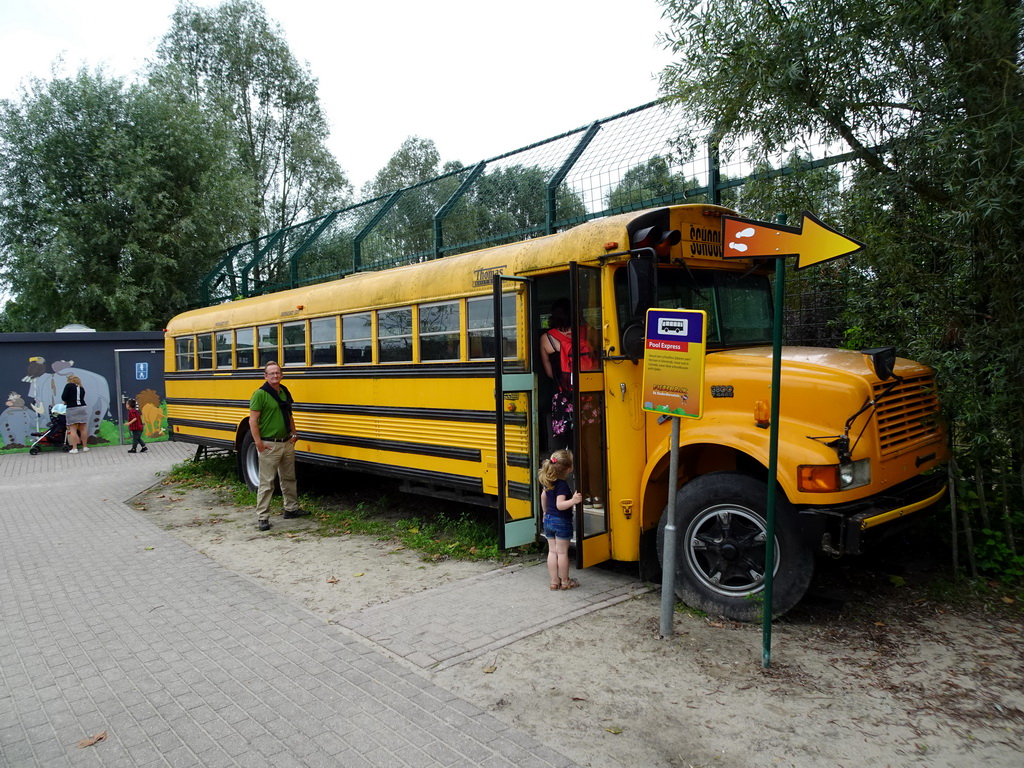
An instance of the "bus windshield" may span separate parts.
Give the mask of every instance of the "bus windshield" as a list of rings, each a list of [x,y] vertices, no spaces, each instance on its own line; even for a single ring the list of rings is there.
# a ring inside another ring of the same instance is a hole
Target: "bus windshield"
[[[658,273],[658,307],[668,309],[693,309],[707,311],[707,344],[712,345],[738,345],[770,343],[772,339],[772,309],[769,278],[765,275],[705,270],[688,271],[680,269],[670,270],[660,269]]]
[[[658,308],[702,310],[707,313],[707,345],[712,346],[739,346],[771,343],[773,316],[769,276],[762,274],[746,274],[733,271],[669,269],[663,267],[658,269]],[[620,327],[624,327],[628,320],[628,293],[624,269],[616,273],[616,290]]]

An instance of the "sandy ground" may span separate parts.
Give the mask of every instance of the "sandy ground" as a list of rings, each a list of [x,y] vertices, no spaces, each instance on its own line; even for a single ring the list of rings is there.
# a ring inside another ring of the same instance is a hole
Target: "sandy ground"
[[[844,569],[831,572],[831,599],[810,598],[773,626],[770,667],[763,666],[761,625],[742,625],[677,612],[673,638],[659,638],[660,594],[656,591],[522,639],[493,656],[429,674],[434,682],[525,731],[583,765],[598,768],[720,766],[727,768],[862,766],[1014,766],[1024,765],[1024,625],[1020,612],[974,606],[956,609],[928,600],[913,578]],[[390,600],[500,566],[496,563],[426,562],[394,542],[358,536],[319,537],[309,518],[287,522],[277,517],[271,535],[254,531],[252,510],[238,510],[217,491],[157,485],[131,503],[137,510],[225,567],[282,592],[324,618]]]

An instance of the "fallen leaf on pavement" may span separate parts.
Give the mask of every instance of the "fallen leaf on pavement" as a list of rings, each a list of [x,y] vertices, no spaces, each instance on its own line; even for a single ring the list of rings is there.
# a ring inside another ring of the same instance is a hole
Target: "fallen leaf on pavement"
[[[338,583],[338,579],[332,577],[325,580],[328,583],[334,584]]]
[[[483,672],[486,674],[490,674],[496,671],[497,667],[495,666],[490,666],[483,668]]]
[[[105,740],[107,736],[107,732],[103,731],[90,738],[83,739],[76,745],[79,749],[91,746]]]

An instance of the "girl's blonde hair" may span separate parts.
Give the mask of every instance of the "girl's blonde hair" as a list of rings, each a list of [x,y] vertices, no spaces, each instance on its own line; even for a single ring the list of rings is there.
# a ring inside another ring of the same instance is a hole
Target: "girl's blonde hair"
[[[67,381],[72,384],[77,386],[81,384],[80,378],[72,374],[67,377]]]
[[[544,460],[538,473],[538,479],[543,488],[550,490],[554,488],[555,481],[565,478],[573,471],[573,455],[569,450],[561,449],[553,452],[550,458]]]

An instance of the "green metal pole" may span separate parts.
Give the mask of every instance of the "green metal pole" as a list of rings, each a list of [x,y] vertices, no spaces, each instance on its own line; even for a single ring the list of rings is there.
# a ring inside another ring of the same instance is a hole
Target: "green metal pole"
[[[778,455],[778,436],[780,404],[782,335],[784,311],[785,259],[778,258],[775,267],[775,296],[769,444],[769,458],[766,521],[765,562],[765,585],[763,594],[762,625],[763,646],[762,651],[762,661],[764,669],[770,667],[774,569],[775,527],[775,504]],[[783,214],[778,216],[777,223],[784,224],[787,217]]]

